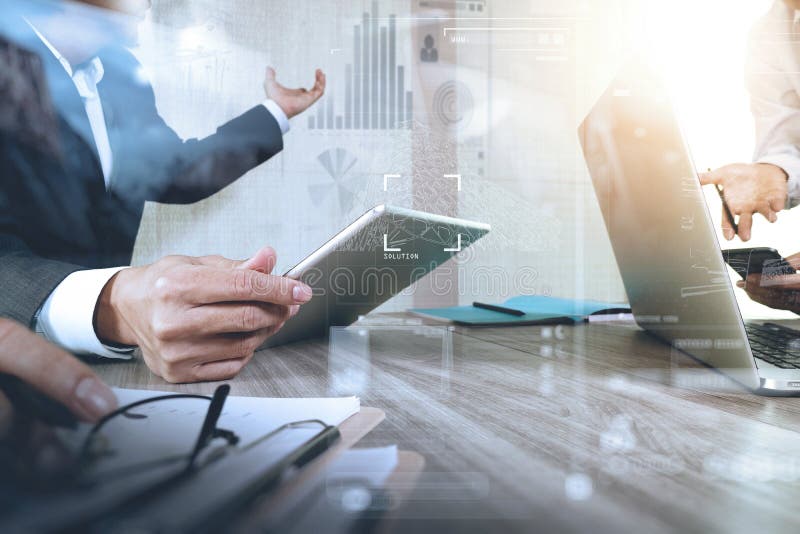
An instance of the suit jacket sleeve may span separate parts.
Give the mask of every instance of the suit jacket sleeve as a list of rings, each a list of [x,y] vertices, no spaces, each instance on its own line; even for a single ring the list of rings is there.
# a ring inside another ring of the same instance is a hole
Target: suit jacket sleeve
[[[32,327],[35,315],[52,291],[71,273],[83,269],[83,267],[63,262],[45,259],[35,254],[17,237],[4,233],[0,233],[0,286],[3,294],[0,300],[0,316],[7,317]]]
[[[152,87],[140,77],[129,77],[130,73],[141,73],[141,64],[127,52],[102,56],[108,79],[100,83],[105,86],[103,99],[109,101],[112,145],[114,149],[114,191],[123,196],[167,203],[185,204],[197,202],[221,190],[283,149],[282,133],[278,122],[263,105],[259,105],[219,127],[214,134],[202,139],[181,139],[159,114]]]
[[[0,111],[0,315],[31,326],[36,313],[53,289],[67,276],[82,267],[65,262],[45,259],[33,252],[20,236],[23,228],[32,231],[29,222],[40,221],[41,217],[32,216],[28,212],[31,207],[19,191],[38,187],[30,173],[31,169],[38,169],[36,162],[50,161],[58,150],[58,122],[51,106],[45,104],[44,78],[40,58],[0,36],[0,100],[2,104]],[[18,216],[22,212],[30,217],[25,221]],[[22,147],[36,147],[27,151]]]
[[[264,106],[260,105],[220,127],[214,135],[202,140],[193,139],[182,142],[175,159],[169,166],[170,177],[169,186],[157,200],[169,203],[195,202],[214,194],[275,155],[283,149],[282,133],[276,119],[272,115]]]

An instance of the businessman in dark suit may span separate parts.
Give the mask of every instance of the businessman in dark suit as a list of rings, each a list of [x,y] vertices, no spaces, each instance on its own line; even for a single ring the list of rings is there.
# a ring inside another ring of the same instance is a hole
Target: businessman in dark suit
[[[172,382],[221,379],[235,375],[251,358],[255,349],[311,298],[310,288],[301,283],[269,274],[275,263],[275,252],[267,246],[245,263],[217,257],[198,258],[170,257],[144,267],[124,268],[129,264],[145,201],[192,203],[213,194],[280,151],[290,118],[311,106],[324,92],[325,76],[318,70],[313,89],[286,89],[276,82],[273,69],[267,69],[265,88],[267,100],[224,125],[207,139],[182,141],[158,114],[152,89],[142,77],[140,64],[124,47],[135,34],[135,25],[149,7],[149,0],[90,0],[49,4],[28,0],[3,14],[3,29],[16,43],[40,55],[46,75],[43,83],[55,103],[53,131],[57,131],[55,149],[23,143],[13,131],[0,135],[0,282],[5,296],[0,302],[0,314],[28,324],[52,341],[75,353],[92,353],[110,357],[129,357],[132,348],[138,346],[152,371]]]
[[[0,318],[0,373],[18,378],[67,407],[79,418],[86,421],[95,421],[116,407],[116,398],[110,389],[84,364],[62,350],[39,338],[16,322]],[[27,144],[45,154],[51,154],[58,148],[55,130],[56,118],[49,100],[41,90],[43,79],[40,59],[32,53],[22,50],[0,37],[0,101],[5,103],[0,109],[0,138],[13,131],[18,145]],[[5,393],[4,385],[0,385],[0,445],[15,429],[24,427]]]

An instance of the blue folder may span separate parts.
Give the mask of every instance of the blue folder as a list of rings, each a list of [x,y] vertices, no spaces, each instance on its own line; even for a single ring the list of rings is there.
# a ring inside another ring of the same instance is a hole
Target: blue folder
[[[578,300],[538,296],[519,296],[509,299],[500,305],[503,307],[521,311],[525,315],[517,316],[470,306],[460,306],[444,308],[418,308],[409,310],[416,314],[467,326],[499,326],[522,325],[568,324],[585,320],[591,315],[623,313],[630,313],[630,309],[623,304],[586,300]]]

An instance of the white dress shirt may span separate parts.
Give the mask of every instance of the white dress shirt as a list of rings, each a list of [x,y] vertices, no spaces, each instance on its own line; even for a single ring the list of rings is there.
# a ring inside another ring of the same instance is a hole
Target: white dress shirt
[[[99,340],[94,328],[95,307],[100,294],[107,282],[118,272],[126,267],[78,271],[69,275],[55,288],[41,308],[35,322],[35,329],[50,341],[73,353],[82,354],[92,354],[113,358],[129,358],[133,349],[107,346]],[[101,58],[95,57],[79,69],[74,69],[69,63],[35,27],[28,22],[41,40],[59,61],[73,81],[83,101],[99,157],[106,187],[109,187],[114,161],[101,100],[97,87],[105,74]],[[263,104],[277,121],[283,134],[287,133],[290,127],[288,118],[281,108],[269,98]]]
[[[755,24],[750,36],[746,72],[746,81],[751,100],[751,107],[755,122],[756,144],[754,162],[773,164],[783,169],[788,175],[789,196],[787,208],[800,204],[800,26],[798,22],[798,13],[780,0],[776,0],[769,12]]]

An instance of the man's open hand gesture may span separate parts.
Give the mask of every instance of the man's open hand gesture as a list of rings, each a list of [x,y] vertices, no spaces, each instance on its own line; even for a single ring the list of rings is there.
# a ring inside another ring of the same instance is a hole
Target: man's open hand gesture
[[[266,71],[266,78],[264,83],[264,87],[267,97],[275,101],[284,112],[289,119],[303,112],[321,98],[325,92],[326,80],[325,74],[319,69],[316,70],[315,77],[315,84],[310,90],[305,88],[291,89],[285,87],[276,81],[276,72],[272,67],[268,67]]]

